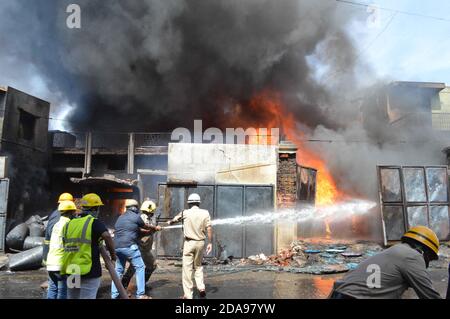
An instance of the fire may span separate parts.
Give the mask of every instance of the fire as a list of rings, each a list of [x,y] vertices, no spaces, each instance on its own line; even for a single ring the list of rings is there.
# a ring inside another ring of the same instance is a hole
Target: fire
[[[305,140],[306,138],[303,132],[298,131],[296,123],[293,114],[288,113],[284,108],[279,94],[269,91],[265,91],[255,96],[250,102],[249,106],[255,113],[265,112],[267,120],[266,126],[269,130],[274,127],[282,127],[284,133],[290,141],[296,144],[298,148],[298,158],[303,166],[314,168],[318,170],[316,196],[316,205],[323,206],[331,205],[344,198],[344,196],[337,187],[336,183],[325,162],[317,153],[309,148]],[[329,223],[326,223],[327,232],[331,233]]]

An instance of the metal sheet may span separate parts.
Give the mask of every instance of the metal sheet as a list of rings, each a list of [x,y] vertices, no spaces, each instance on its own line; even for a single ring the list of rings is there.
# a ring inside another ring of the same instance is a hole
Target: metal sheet
[[[245,226],[245,233],[244,238],[245,242],[244,249],[245,256],[248,256],[263,253],[267,255],[270,255],[274,253],[273,248],[273,238],[274,240],[273,232],[274,226],[272,222],[271,224],[259,225]],[[245,210],[244,215],[249,216],[256,213],[269,214],[273,213],[273,191],[272,187],[257,187],[247,186],[245,189]]]
[[[402,206],[385,206],[383,209],[383,214],[386,231],[387,240],[391,241],[395,241],[400,240],[405,232],[405,226],[403,214],[403,210]]]
[[[2,253],[5,249],[6,226],[7,218],[7,207],[9,191],[9,179],[0,179],[0,250]]]
[[[381,182],[381,186],[382,200],[385,202],[397,202],[402,201],[401,183],[400,178],[400,169],[381,169],[380,172]]]
[[[180,257],[182,254],[183,237],[181,229],[173,229],[173,230],[158,232],[155,238],[156,240],[157,254],[160,256],[175,256]],[[160,211],[161,215],[160,218],[164,221],[172,218],[182,210],[184,209],[185,201],[185,188],[173,186],[174,187],[166,187],[164,191],[165,195],[165,203],[164,208]]]
[[[409,227],[420,226],[429,226],[428,223],[428,217],[427,206],[413,206],[411,207],[407,207],[408,223]]]
[[[442,239],[448,240],[450,236],[450,229],[449,210],[448,206],[432,206],[430,209],[430,226],[436,233],[439,238]]]
[[[425,186],[425,182],[424,169],[422,168],[403,168],[404,179],[404,183],[406,195],[406,200],[409,202],[426,202],[427,198]]]
[[[447,170],[444,168],[427,168],[426,173],[427,171],[427,184],[429,196],[429,201],[434,202],[447,202],[448,200],[447,177]]]
[[[244,188],[241,186],[217,186],[217,200],[215,216],[216,219],[230,218],[243,216],[244,210],[243,196]],[[244,256],[243,245],[243,227],[239,225],[223,225],[221,226],[214,227],[214,235],[216,243],[216,250],[220,246],[226,250],[228,256],[233,256],[237,258],[240,258]]]

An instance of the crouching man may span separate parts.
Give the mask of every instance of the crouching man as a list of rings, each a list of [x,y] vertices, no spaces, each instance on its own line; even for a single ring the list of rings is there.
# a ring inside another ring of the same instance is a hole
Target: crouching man
[[[401,244],[396,245],[368,259],[364,262],[360,264],[358,268],[345,276],[342,282],[339,282],[331,296],[332,299],[400,299],[405,291],[412,287],[420,299],[441,299],[440,294],[433,288],[431,279],[427,271],[430,261],[438,259],[439,241],[435,233],[429,228],[422,226],[418,226],[412,228],[403,235]]]

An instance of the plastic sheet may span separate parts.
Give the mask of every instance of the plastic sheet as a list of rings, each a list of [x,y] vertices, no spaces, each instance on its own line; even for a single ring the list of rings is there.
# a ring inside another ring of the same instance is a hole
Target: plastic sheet
[[[23,250],[23,248],[24,242],[29,233],[29,228],[27,224],[26,223],[22,223],[15,227],[10,231],[6,237],[6,245],[9,249],[18,250]]]
[[[39,246],[43,246],[44,244],[44,237],[32,237],[30,236],[26,238],[23,245],[23,250],[28,250]]]
[[[42,264],[43,252],[43,246],[39,246],[29,250],[16,254],[9,256],[9,269],[12,271],[16,271],[35,270],[41,268]]]

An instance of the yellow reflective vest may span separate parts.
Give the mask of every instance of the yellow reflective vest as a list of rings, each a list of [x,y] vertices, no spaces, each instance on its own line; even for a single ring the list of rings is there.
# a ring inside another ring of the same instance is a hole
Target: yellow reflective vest
[[[92,225],[95,218],[89,214],[84,217],[73,219],[63,227],[63,240],[64,252],[62,262],[61,274],[80,275],[85,275],[90,272],[92,265],[92,250],[91,246],[92,234]]]
[[[47,271],[60,271],[61,269],[62,261],[64,253],[63,240],[63,230],[65,225],[70,222],[70,218],[61,215],[60,219],[53,227],[49,243],[49,250],[46,263]]]

